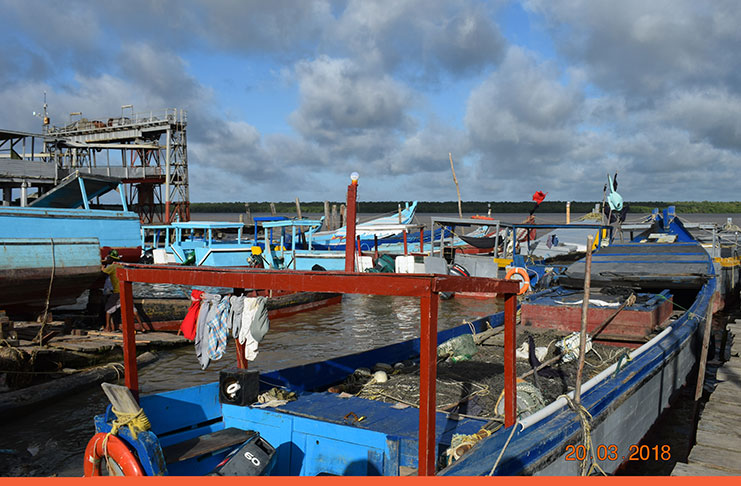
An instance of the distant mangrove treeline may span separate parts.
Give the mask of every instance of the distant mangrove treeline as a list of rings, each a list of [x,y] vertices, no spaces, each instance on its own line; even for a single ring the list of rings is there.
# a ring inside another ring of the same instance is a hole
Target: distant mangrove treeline
[[[707,201],[669,202],[650,201],[646,202],[629,202],[630,213],[648,213],[654,208],[663,208],[674,204],[678,213],[741,213],[741,202],[715,202]],[[244,213],[249,204],[249,211],[256,213],[271,213],[271,202],[203,202],[201,203],[191,203],[191,211],[202,213]],[[527,213],[535,206],[533,201],[514,202],[508,201],[498,202],[464,201],[462,205],[462,212],[485,214],[490,208],[493,213]],[[421,213],[458,213],[458,203],[454,201],[441,202],[431,201],[419,201],[417,211]],[[360,213],[387,213],[396,211],[399,203],[391,201],[360,201],[358,205]],[[565,211],[566,201],[542,201],[537,212],[556,213]],[[573,201],[571,205],[571,213],[589,213],[598,202],[589,202]],[[301,202],[302,213],[324,213],[324,202]],[[296,211],[295,202],[274,202],[276,213],[290,213]],[[329,202],[340,206],[343,202]]]

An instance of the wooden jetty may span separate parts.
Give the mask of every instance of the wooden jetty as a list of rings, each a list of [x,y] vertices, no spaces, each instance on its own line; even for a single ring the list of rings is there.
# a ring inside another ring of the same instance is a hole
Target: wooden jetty
[[[736,319],[734,323],[728,325],[728,341],[731,350],[730,357],[717,372],[718,383],[705,406],[697,427],[696,443],[690,452],[687,463],[678,462],[672,472],[672,476],[712,476],[741,475],[741,429],[737,426],[741,418],[741,340],[737,339],[733,342],[733,335],[741,337],[741,319]]]

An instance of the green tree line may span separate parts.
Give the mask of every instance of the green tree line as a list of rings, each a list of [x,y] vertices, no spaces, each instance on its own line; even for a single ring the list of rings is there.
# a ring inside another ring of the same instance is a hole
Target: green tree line
[[[646,213],[655,208],[663,208],[674,204],[678,213],[741,213],[741,202],[691,201],[668,202],[654,201],[629,202],[629,213]],[[271,213],[270,202],[202,202],[200,203],[191,203],[191,211],[199,213],[245,213],[249,204],[249,211],[256,213]],[[526,213],[533,209],[535,203],[531,201],[503,201],[499,202],[473,201],[463,201],[461,212],[485,214],[490,208],[493,213]],[[458,203],[454,201],[439,202],[435,201],[419,201],[417,211],[421,213],[458,213]],[[387,213],[397,211],[399,202],[387,201],[361,201],[358,205],[359,212],[368,213]],[[565,212],[566,201],[544,201],[539,205],[538,212],[551,213]],[[587,213],[593,210],[597,201],[592,202],[574,201],[571,205],[571,213]],[[301,202],[302,213],[324,213],[324,202]],[[295,202],[274,202],[276,213],[290,213],[296,211]],[[335,201],[329,203],[339,206],[345,201]]]

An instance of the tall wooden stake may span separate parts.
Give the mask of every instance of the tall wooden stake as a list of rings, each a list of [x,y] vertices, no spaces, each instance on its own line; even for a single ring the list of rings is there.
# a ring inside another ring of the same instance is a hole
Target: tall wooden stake
[[[713,295],[709,302],[704,328],[703,337],[700,360],[698,366],[698,371],[693,408],[693,424],[691,445],[696,444],[697,426],[700,418],[699,413],[700,410],[699,403],[703,390],[706,365],[709,348],[710,333],[712,332],[712,321],[714,300],[715,296]]]
[[[300,201],[298,197],[295,198],[296,210],[298,219],[302,219],[302,214],[300,205]]]
[[[348,187],[347,193],[346,226],[345,251],[345,272],[355,272],[355,248],[356,218],[357,196],[357,179],[353,179]]]
[[[701,398],[704,384],[704,378],[709,346],[710,335],[712,331],[712,322],[714,298],[714,295],[710,300],[704,328],[702,346],[695,393],[695,401],[697,401]]]
[[[587,322],[589,303],[591,280],[591,268],[593,237],[590,235],[587,239],[587,247],[585,265],[584,290],[581,319],[580,346],[579,360],[574,393],[574,402],[578,405],[581,401],[581,387],[583,370],[586,350],[587,326]]]
[[[449,153],[449,159],[450,161],[453,178],[456,186],[458,201],[459,217],[462,218],[462,206],[460,193],[459,186],[455,172],[452,157],[452,153]]]

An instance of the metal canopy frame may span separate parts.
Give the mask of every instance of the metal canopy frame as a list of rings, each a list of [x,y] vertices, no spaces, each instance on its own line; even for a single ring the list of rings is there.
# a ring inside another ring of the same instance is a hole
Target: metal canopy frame
[[[120,266],[117,272],[120,284],[125,375],[126,386],[138,397],[139,390],[133,315],[132,282],[179,284],[183,285],[229,287],[236,289],[254,288],[293,291],[329,292],[418,297],[420,301],[420,394],[418,475],[435,475],[436,447],[435,425],[436,411],[437,317],[440,292],[465,292],[498,293],[504,296],[504,323],[505,345],[504,359],[505,379],[505,427],[515,425],[516,384],[515,379],[515,332],[518,283],[513,281],[484,278],[439,275],[344,273],[293,271],[279,271],[259,269],[136,265],[130,264]]]

